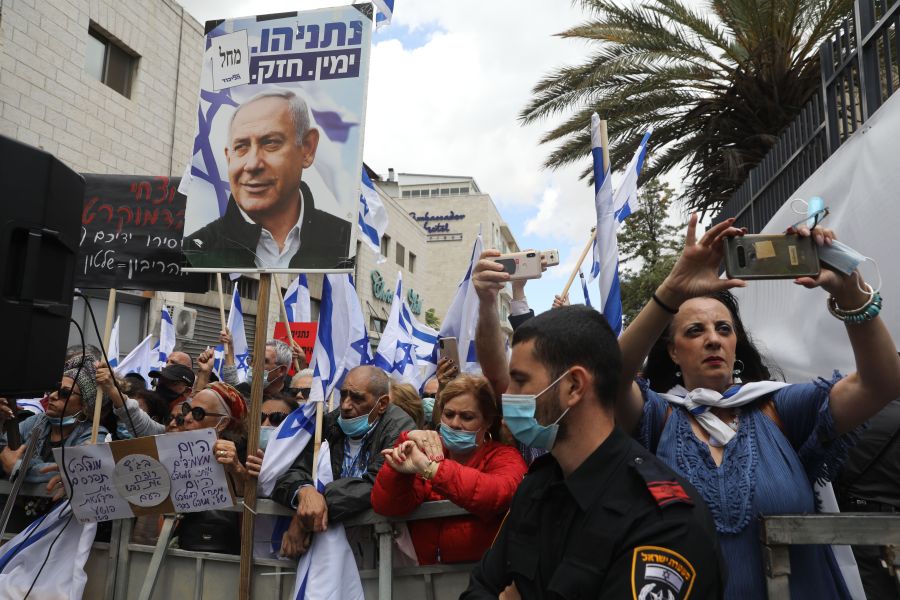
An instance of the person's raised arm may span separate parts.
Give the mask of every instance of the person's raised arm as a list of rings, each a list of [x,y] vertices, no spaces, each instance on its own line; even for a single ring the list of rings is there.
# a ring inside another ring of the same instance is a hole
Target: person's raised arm
[[[204,390],[210,381],[215,359],[214,358],[215,351],[208,346],[197,358],[198,372],[193,388],[198,391]]]
[[[499,293],[509,280],[509,274],[504,271],[502,265],[491,259],[500,256],[500,252],[494,249],[487,249],[482,253],[473,273],[473,283],[479,299],[479,308],[475,339],[476,354],[483,373],[490,383],[498,396],[506,390],[509,384],[508,368],[505,349],[498,311]]]
[[[830,408],[838,433],[844,433],[852,430],[873,416],[889,403],[900,396],[900,357],[895,343],[882,319],[877,314],[874,318],[860,322],[844,321],[845,326],[853,353],[857,371],[837,382],[830,392]],[[819,286],[830,294],[838,310],[852,311],[871,304],[874,300],[873,294],[861,291],[869,288],[857,270],[848,277],[823,266],[818,276],[799,278],[794,283],[811,289]],[[818,246],[831,245],[831,240],[836,238],[830,229],[814,229],[811,234],[807,228],[801,226],[796,232],[803,236],[813,235]]]
[[[96,363],[96,383],[101,389],[106,396],[110,398],[114,408],[122,408],[125,404],[125,399],[120,393],[113,379],[113,375],[107,363],[103,361]]]
[[[689,219],[684,250],[669,274],[635,319],[628,325],[619,338],[622,360],[617,421],[627,431],[632,431],[639,421],[643,403],[641,393],[634,379],[657,339],[663,334],[680,305],[690,298],[745,285],[743,281],[735,279],[719,279],[718,269],[724,254],[724,241],[726,237],[743,234],[742,230],[732,227],[734,219],[728,219],[710,228],[698,242],[696,235],[698,216],[695,212]]]

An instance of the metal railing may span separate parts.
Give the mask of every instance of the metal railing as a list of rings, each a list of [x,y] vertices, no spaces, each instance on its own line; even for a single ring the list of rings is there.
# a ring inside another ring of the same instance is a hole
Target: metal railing
[[[229,565],[236,570],[241,558],[236,555],[183,550],[169,547],[173,537],[174,517],[169,517],[164,520],[156,547],[132,542],[132,519],[113,520],[110,542],[94,542],[93,547],[94,555],[103,557],[104,597],[113,600],[159,597],[159,590],[154,590],[167,561],[173,559],[194,561],[193,594],[187,595],[181,589],[178,598],[192,597],[199,600],[209,595],[204,593],[204,573],[211,566]],[[371,526],[377,538],[378,555],[377,570],[360,570],[362,580],[377,579],[379,600],[391,600],[394,577],[403,576],[424,578],[425,598],[435,598],[435,578],[440,575],[456,573],[468,575],[472,564],[426,566],[393,568],[393,540],[399,535],[395,525],[411,521],[464,515],[468,512],[448,501],[426,502],[411,513],[402,517],[385,517],[367,510],[343,522],[344,527]],[[297,560],[254,558],[253,562],[262,572],[273,576],[272,593],[276,599],[283,595],[283,576],[292,577],[297,568]],[[258,515],[291,516],[295,512],[269,499],[259,499],[255,510]],[[134,569],[128,564],[136,557],[146,557],[150,557],[145,576],[135,575],[141,583],[140,593],[134,594]],[[24,484],[19,497],[48,497],[43,484]],[[12,487],[8,481],[0,481],[0,495],[8,494]],[[236,498],[236,505],[226,510],[243,512],[241,498]],[[6,539],[13,537],[16,533],[7,533]]]
[[[835,514],[767,516],[761,518],[760,537],[763,549],[767,581],[767,592],[769,600],[790,599],[789,579],[791,572],[789,552],[789,545],[826,544],[879,546],[883,548],[884,561],[898,585],[900,593],[900,513],[843,513]]]
[[[716,223],[730,217],[737,217],[736,226],[746,227],[752,232],[758,232],[811,174],[824,163],[900,86],[900,2],[893,0],[856,0],[854,14],[844,21],[820,47],[821,85],[790,125],[783,130],[775,144],[726,203],[712,222]]]

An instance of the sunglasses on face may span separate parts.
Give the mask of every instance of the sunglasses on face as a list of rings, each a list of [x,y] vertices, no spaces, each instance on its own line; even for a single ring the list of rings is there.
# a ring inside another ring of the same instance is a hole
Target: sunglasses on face
[[[274,412],[270,413],[260,413],[261,420],[261,424],[265,423],[267,418],[272,426],[277,426],[284,421],[284,419],[288,416],[287,413],[281,412]]]
[[[185,419],[184,415],[173,414],[175,415],[169,415],[169,416],[165,424],[168,425],[174,420],[176,426],[181,427],[185,424]]]
[[[58,387],[47,392],[48,397],[55,393],[59,399],[68,400],[71,396],[81,396],[80,392],[76,392],[71,388]]]
[[[432,393],[427,393],[429,394],[425,394],[421,397],[424,399],[425,398],[429,398],[434,399],[436,398],[436,394]]]
[[[228,417],[228,415],[224,414],[206,411],[203,407],[192,407],[188,403],[184,403],[181,408],[183,417],[185,417],[189,414],[193,417],[194,421],[200,422],[208,416],[223,417]]]

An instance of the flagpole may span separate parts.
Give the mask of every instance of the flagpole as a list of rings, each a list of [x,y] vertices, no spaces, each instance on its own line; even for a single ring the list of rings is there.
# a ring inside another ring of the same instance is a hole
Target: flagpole
[[[583,251],[572,272],[561,295],[562,299],[566,297],[572,284],[596,238],[596,227],[594,227],[589,240]],[[606,120],[600,120],[599,126],[601,141],[603,169],[604,173],[609,172],[610,159],[609,158],[609,149],[607,122]]]
[[[575,278],[579,272],[582,264],[588,253],[591,249],[596,236],[596,227],[592,227],[591,231],[591,235],[569,277],[560,297],[563,298],[569,293],[569,290]]]
[[[281,318],[286,330],[290,346],[292,347],[296,344],[293,339],[292,331],[290,327],[283,296],[280,284],[276,278],[274,287],[277,293],[280,310]],[[296,358],[292,358],[292,361],[295,372],[301,371],[299,362]]]
[[[109,347],[115,309],[116,293],[116,288],[110,288],[109,292],[103,340],[98,341],[104,349]],[[98,387],[96,394],[95,401],[90,444],[96,444],[99,432],[99,428],[102,410],[103,391]]]
[[[260,376],[265,370],[265,355],[267,336],[270,287],[275,275],[263,272],[260,277],[259,291],[257,301],[256,330],[253,348],[253,371],[257,376],[253,377],[251,385],[251,400],[248,413],[247,456],[256,455],[259,442],[261,403],[265,384],[264,378]],[[239,600],[250,600],[254,533],[257,492],[257,478],[249,478],[244,485],[244,495],[243,499],[244,509],[242,516],[239,594]]]

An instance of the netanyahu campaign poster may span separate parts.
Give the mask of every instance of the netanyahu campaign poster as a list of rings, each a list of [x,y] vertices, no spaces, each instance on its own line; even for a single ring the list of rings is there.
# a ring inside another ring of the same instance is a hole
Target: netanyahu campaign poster
[[[198,112],[198,121],[188,183],[183,249],[192,269],[235,272],[334,272],[350,270],[353,264],[361,180],[363,134],[372,25],[372,5],[362,4],[326,9],[208,22]]]

